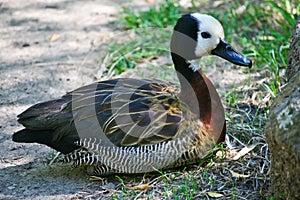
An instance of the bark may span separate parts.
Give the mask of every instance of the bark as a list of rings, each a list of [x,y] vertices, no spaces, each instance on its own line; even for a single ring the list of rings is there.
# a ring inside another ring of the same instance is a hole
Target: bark
[[[300,73],[299,69],[300,67],[300,17],[299,17],[294,30],[291,40],[289,60],[286,74],[289,81],[281,93],[275,99],[270,108],[269,118],[266,125],[266,130],[265,132],[269,149],[271,153],[271,190],[275,196],[280,196],[280,199],[288,199],[292,200],[296,199],[300,199],[299,189],[300,187],[300,122]]]
[[[288,62],[286,73],[288,80],[290,79],[299,71],[300,67],[300,16],[299,16],[293,31],[291,38],[290,48],[290,52]]]

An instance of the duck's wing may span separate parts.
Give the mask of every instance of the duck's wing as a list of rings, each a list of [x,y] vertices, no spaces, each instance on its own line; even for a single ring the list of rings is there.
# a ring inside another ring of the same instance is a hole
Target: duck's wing
[[[84,87],[78,89],[66,95],[65,98],[72,96],[72,99],[61,112],[72,112],[73,116],[73,126],[75,126],[80,137],[100,137],[104,135],[114,144],[118,146],[130,146],[139,145],[156,144],[176,137],[178,127],[182,117],[181,111],[179,107],[179,102],[176,96],[175,88],[164,82],[151,81],[147,80],[127,79],[116,79],[100,82]]]
[[[19,115],[19,122],[27,128],[18,132],[13,135],[13,140],[19,142],[35,142],[45,144],[55,149],[64,153],[70,152],[77,148],[74,141],[84,138],[98,138],[102,140],[107,140],[117,146],[134,146],[151,144],[155,144],[175,138],[182,117],[182,112],[179,107],[179,101],[176,96],[175,88],[167,83],[154,81],[122,78],[98,82],[85,86],[66,94],[62,98],[34,105]]]

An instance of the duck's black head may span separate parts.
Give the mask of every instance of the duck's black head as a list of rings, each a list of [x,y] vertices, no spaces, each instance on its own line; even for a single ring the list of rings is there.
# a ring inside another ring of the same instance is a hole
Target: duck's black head
[[[224,40],[224,31],[222,26],[218,20],[213,17],[209,15],[197,13],[192,14],[186,14],[179,18],[173,32],[171,43],[171,51],[174,61],[174,54],[182,58],[187,61],[187,60],[191,60],[198,59],[204,56],[211,55],[216,55],[220,57],[233,63],[238,65],[252,67],[252,62],[247,58],[233,49],[233,48],[229,43]]]

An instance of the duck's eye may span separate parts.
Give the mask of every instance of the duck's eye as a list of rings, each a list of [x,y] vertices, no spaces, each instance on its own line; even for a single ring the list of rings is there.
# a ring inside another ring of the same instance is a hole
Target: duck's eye
[[[201,36],[206,39],[209,38],[211,38],[211,34],[207,32],[201,32]]]

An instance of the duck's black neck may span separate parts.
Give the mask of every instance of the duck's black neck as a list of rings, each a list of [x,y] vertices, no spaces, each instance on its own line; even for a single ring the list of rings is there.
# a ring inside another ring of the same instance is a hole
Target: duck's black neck
[[[183,77],[178,76],[181,85],[182,87],[184,83],[181,81],[183,81],[182,78],[184,77],[186,83],[186,81],[191,82],[195,74],[195,73],[191,68],[191,63],[190,63],[185,59],[178,55],[172,52],[171,54],[174,65],[177,72],[178,73],[182,75]]]
[[[180,97],[182,101],[183,101],[189,106],[191,111],[195,113],[204,123],[209,123],[210,119],[211,111],[211,99],[209,90],[207,85],[205,79],[207,79],[204,74],[200,71],[195,71],[191,68],[191,64],[185,59],[181,57],[174,53],[171,54],[177,73],[179,81],[180,81],[181,91]]]

